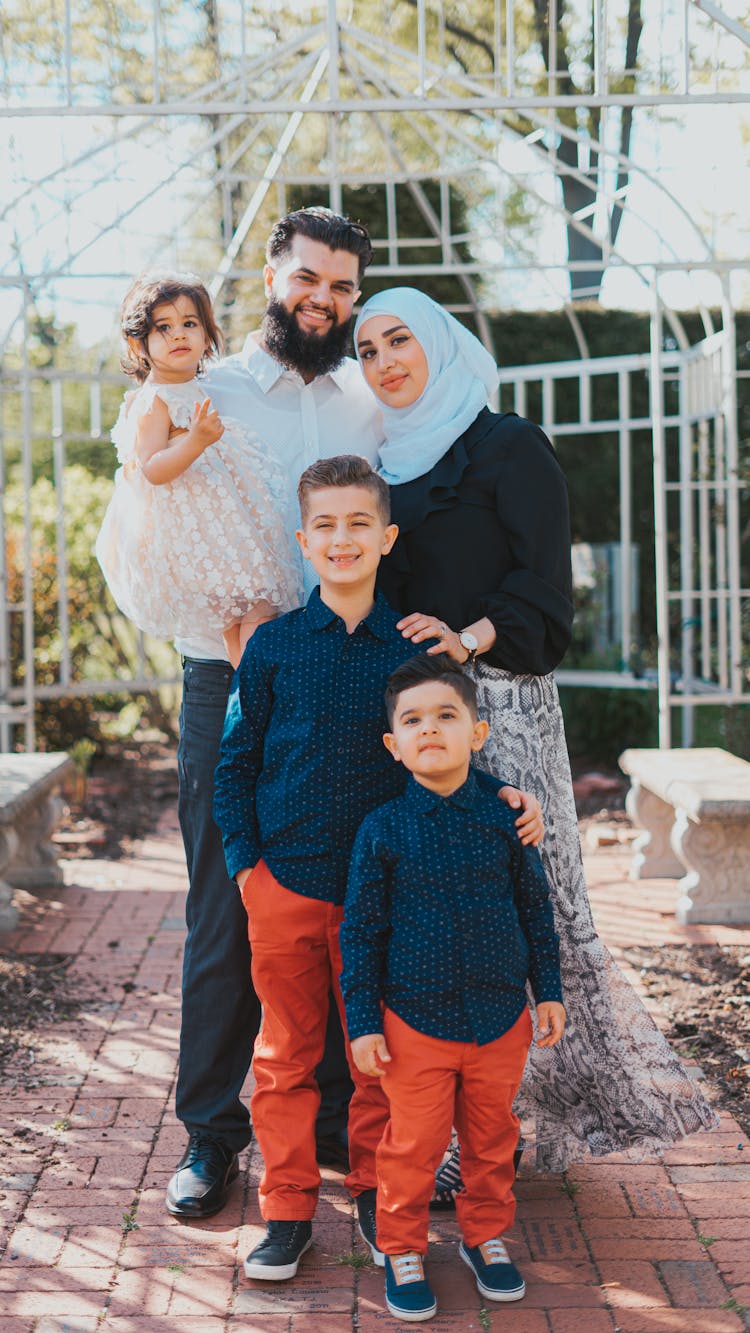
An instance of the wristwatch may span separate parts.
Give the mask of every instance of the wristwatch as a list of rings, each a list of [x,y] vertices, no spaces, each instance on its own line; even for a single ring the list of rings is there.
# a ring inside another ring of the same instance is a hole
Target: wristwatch
[[[467,650],[468,656],[462,665],[472,666],[476,658],[479,646],[478,640],[474,634],[467,630],[459,632],[458,637],[462,645]]]

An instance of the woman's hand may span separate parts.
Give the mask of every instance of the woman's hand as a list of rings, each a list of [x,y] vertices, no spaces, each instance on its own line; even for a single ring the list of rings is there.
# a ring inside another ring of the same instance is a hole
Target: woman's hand
[[[384,1037],[382,1033],[364,1035],[351,1041],[351,1052],[352,1058],[358,1070],[363,1074],[378,1077],[382,1077],[385,1071],[383,1066],[391,1060]]]
[[[398,622],[397,627],[404,637],[417,644],[427,639],[435,638],[439,641],[425,651],[430,655],[445,653],[460,664],[466,663],[469,655],[468,651],[461,642],[457,633],[436,617],[419,613],[413,613]]]

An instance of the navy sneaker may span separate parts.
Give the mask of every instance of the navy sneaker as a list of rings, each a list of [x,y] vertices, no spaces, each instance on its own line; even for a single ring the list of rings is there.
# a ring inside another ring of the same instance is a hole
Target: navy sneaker
[[[356,1201],[359,1234],[369,1249],[374,1263],[381,1268],[385,1266],[385,1257],[377,1247],[376,1234],[376,1189],[369,1189],[356,1196]]]
[[[296,1276],[300,1258],[312,1245],[312,1226],[309,1220],[271,1220],[266,1225],[266,1236],[248,1255],[243,1264],[246,1277],[261,1280],[280,1281]]]
[[[433,1317],[437,1310],[437,1302],[425,1276],[422,1256],[414,1251],[401,1255],[385,1255],[386,1289],[386,1302],[389,1312],[396,1317],[409,1322],[425,1321]]]
[[[479,1292],[489,1300],[510,1302],[521,1299],[525,1293],[525,1283],[517,1268],[512,1262],[501,1238],[495,1237],[478,1246],[470,1247],[462,1240],[459,1249],[460,1257],[473,1271]]]

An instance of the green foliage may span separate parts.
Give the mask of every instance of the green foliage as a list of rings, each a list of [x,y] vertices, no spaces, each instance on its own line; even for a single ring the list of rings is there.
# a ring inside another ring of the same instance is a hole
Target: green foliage
[[[171,646],[145,641],[143,667],[139,661],[139,633],[115,608],[94,555],[95,540],[112,487],[111,481],[94,475],[78,463],[63,470],[62,508],[67,552],[67,580],[65,603],[69,620],[68,639],[72,680],[82,682],[121,678],[125,681],[145,673],[168,676],[176,674],[176,658]],[[59,608],[60,587],[57,554],[58,497],[53,483],[46,477],[37,478],[30,493],[31,531],[31,567],[34,611],[35,675],[39,685],[57,684],[63,655],[63,630]],[[63,750],[84,738],[97,742],[103,734],[99,713],[102,708],[120,709],[124,700],[117,695],[104,699],[94,696],[41,703],[36,707],[40,747]],[[5,498],[8,593],[11,604],[23,601],[24,535],[24,502],[21,481],[15,478],[8,487]],[[132,704],[124,701],[133,728],[144,713],[162,726],[169,725],[169,699],[151,696],[139,699],[135,715]],[[22,614],[11,616],[11,659],[14,685],[22,684],[25,676]]]
[[[619,755],[626,747],[652,747],[658,744],[657,721],[657,703],[655,691],[594,688],[561,687],[560,695],[569,752],[573,759],[615,767]]]
[[[53,317],[34,312],[30,320],[26,349],[27,362],[30,369],[31,459],[33,478],[53,476],[55,468],[53,429],[52,392],[49,375],[70,372],[70,377],[60,379],[61,405],[66,464],[80,463],[103,476],[111,477],[115,464],[114,450],[108,438],[109,429],[116,419],[125,385],[124,376],[119,375],[118,352],[107,347],[82,348],[74,324],[57,324]],[[15,340],[5,351],[0,371],[3,392],[0,398],[0,427],[2,432],[7,474],[12,477],[20,466],[23,432],[24,405],[20,378],[15,377],[23,363],[21,345]],[[91,435],[91,394],[94,388],[100,393],[102,437],[94,440]]]

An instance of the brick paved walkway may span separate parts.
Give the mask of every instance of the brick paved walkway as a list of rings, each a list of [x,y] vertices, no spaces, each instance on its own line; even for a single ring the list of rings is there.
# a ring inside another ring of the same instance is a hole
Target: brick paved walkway
[[[255,1193],[259,1161],[253,1152],[244,1155],[244,1171],[226,1209],[209,1223],[184,1225],[166,1215],[162,1195],[185,1138],[173,1115],[185,879],[179,838],[171,816],[130,861],[77,861],[68,865],[66,889],[38,898],[20,894],[25,907],[21,928],[1,942],[20,951],[76,954],[75,971],[96,983],[101,998],[71,1021],[35,1039],[35,1087],[20,1091],[10,1068],[0,1107],[5,1152],[0,1179],[0,1333],[351,1333],[387,1333],[405,1327],[384,1311],[381,1276],[364,1257],[340,1177],[326,1172],[312,1250],[296,1282],[267,1286],[245,1280],[240,1261],[261,1233]],[[429,1264],[441,1311],[429,1326],[437,1333],[735,1333],[750,1326],[742,1307],[750,1302],[750,1142],[727,1115],[716,1133],[694,1137],[656,1163],[632,1165],[613,1158],[576,1167],[563,1178],[523,1175],[518,1183],[519,1216],[509,1244],[527,1279],[527,1296],[519,1305],[483,1310],[468,1271],[456,1256],[456,1222],[436,1219]],[[627,885],[625,851],[617,847],[589,856],[587,870],[598,925],[614,953],[631,943],[690,942],[750,943],[750,932],[676,927],[671,914],[675,886],[665,883]]]

